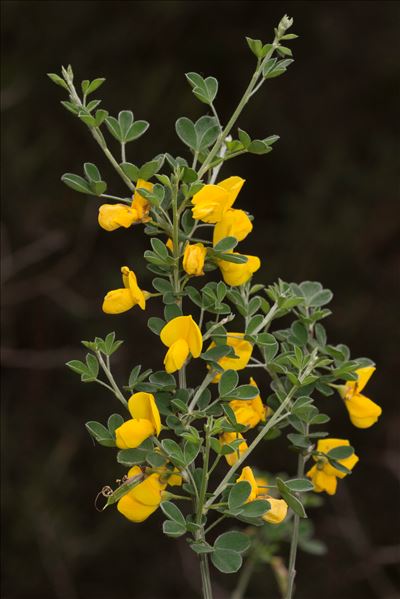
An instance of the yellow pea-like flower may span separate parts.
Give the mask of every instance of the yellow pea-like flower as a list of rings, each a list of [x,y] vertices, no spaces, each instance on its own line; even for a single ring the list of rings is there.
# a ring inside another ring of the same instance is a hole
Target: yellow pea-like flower
[[[258,486],[254,474],[252,470],[248,465],[242,469],[240,476],[237,478],[236,483],[243,481],[248,482],[251,487],[251,491],[249,496],[246,501],[246,504],[256,499],[258,491]]]
[[[246,368],[251,356],[253,348],[252,344],[248,341],[244,339],[244,333],[228,332],[226,342],[227,345],[233,348],[236,358],[225,356],[218,360],[218,364],[225,370],[241,370]],[[216,383],[220,380],[221,374],[218,372],[212,382]],[[216,345],[213,341],[208,348],[210,349]]]
[[[263,513],[262,519],[267,522],[273,524],[280,524],[286,517],[288,509],[288,505],[283,499],[279,499],[266,495],[264,496],[259,496],[260,499],[266,499],[270,504],[270,508],[264,515]]]
[[[220,221],[226,211],[233,205],[240,190],[244,183],[244,179],[234,176],[220,182],[215,185],[210,184],[206,185],[198,192],[193,196],[192,201],[193,206],[192,210],[193,218],[208,223],[216,223]]]
[[[150,219],[148,215],[151,207],[151,204],[136,190],[140,189],[144,189],[150,191],[153,189],[153,184],[142,179],[138,179],[132,201],[131,208],[136,211],[137,217],[138,222],[148,222]]]
[[[136,189],[132,198],[131,207],[121,203],[111,204],[104,204],[99,208],[98,221],[100,226],[107,231],[113,231],[121,227],[128,228],[136,223],[143,222],[150,220],[148,216],[150,209],[150,204]],[[153,188],[153,184],[140,179],[137,182],[137,187],[151,191]]]
[[[229,404],[235,415],[236,421],[240,424],[253,428],[258,425],[260,421],[265,421],[267,414],[267,407],[262,402],[260,395],[258,395],[251,400],[232,400]],[[254,386],[257,386],[253,378],[251,377],[249,383]]]
[[[337,484],[337,478],[343,479],[347,474],[342,472],[330,464],[327,459],[322,456],[313,456],[313,459],[317,462],[306,474],[312,481],[314,485],[314,491],[319,492],[326,492],[331,495],[336,494]],[[326,454],[333,448],[350,445],[349,440],[331,438],[329,439],[320,439],[317,444],[317,451]],[[355,453],[347,458],[336,461],[348,469],[351,470],[359,460]]]
[[[229,454],[226,454],[225,456],[227,463],[231,466],[236,463],[239,458],[248,448],[248,446],[242,435],[240,433],[230,432],[225,432],[219,436],[219,442],[221,446],[229,444],[238,439],[243,440],[235,451]]]
[[[142,444],[144,440],[154,435],[159,435],[161,428],[161,423],[160,414],[152,394],[144,392],[139,392],[132,395],[128,402],[128,408],[132,418],[124,423],[115,430],[116,440],[116,445],[121,449],[135,448]]]
[[[207,251],[206,247],[201,243],[197,243],[195,244],[187,244],[184,251],[183,260],[183,268],[187,274],[194,276],[204,275],[204,269],[203,271]]]
[[[247,262],[243,263],[236,263],[225,260],[218,260],[217,263],[220,269],[225,283],[230,286],[240,286],[247,282],[252,276],[261,266],[261,261],[257,256],[245,255]],[[238,252],[230,252],[235,255],[240,255]]]
[[[145,521],[159,506],[162,500],[162,495],[165,485],[161,483],[159,474],[155,473],[149,476],[123,496],[118,502],[117,507],[118,511],[122,514],[129,520],[136,523]],[[142,472],[139,466],[134,466],[129,470],[128,475],[129,478],[142,474]]]
[[[98,222],[101,227],[107,231],[113,231],[121,227],[128,228],[137,221],[137,212],[125,204],[117,203],[115,204],[104,204],[100,206],[98,216]]]
[[[361,428],[369,428],[377,421],[382,412],[382,408],[377,404],[361,393],[372,375],[377,368],[369,366],[355,370],[358,377],[358,381],[349,381],[344,385],[339,387],[339,392],[349,413],[350,419],[354,426]]]
[[[137,305],[144,311],[146,302],[145,293],[138,287],[136,276],[127,266],[121,268],[122,277],[124,288],[113,290],[108,292],[104,299],[102,308],[105,313],[110,314],[118,314],[126,311]]]
[[[213,235],[213,244],[214,246],[225,237],[229,237],[231,236],[236,238],[238,242],[244,240],[253,228],[253,226],[247,214],[243,210],[235,209],[228,209],[223,215],[221,220],[215,225]]]
[[[246,481],[251,485],[251,493],[245,503],[249,503],[257,499],[262,499],[267,500],[270,504],[270,509],[262,516],[263,520],[272,524],[279,524],[284,520],[287,514],[288,507],[286,502],[282,499],[275,498],[267,494],[267,488],[263,488],[267,486],[267,480],[256,478],[251,468],[247,466],[243,468],[241,474],[235,482]]]
[[[163,328],[160,333],[160,338],[163,344],[167,346],[169,349],[165,357],[164,362],[166,372],[171,373],[181,369],[190,353],[195,359],[200,356],[202,349],[202,337],[200,329],[193,319],[191,315],[188,316],[179,316],[169,321]]]

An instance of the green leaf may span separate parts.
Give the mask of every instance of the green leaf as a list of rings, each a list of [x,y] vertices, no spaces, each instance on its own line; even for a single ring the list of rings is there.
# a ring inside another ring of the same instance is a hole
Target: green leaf
[[[121,167],[124,172],[131,180],[135,182],[139,179],[139,175],[140,169],[135,165],[131,163],[126,162],[120,164]]]
[[[282,479],[278,478],[277,477],[276,482],[279,491],[282,497],[293,511],[296,514],[302,518],[307,518],[302,502],[294,495],[286,484]]]
[[[125,110],[124,111],[120,111],[118,115],[118,122],[120,127],[121,135],[124,141],[126,140],[126,136],[134,120],[134,116],[132,112],[133,111],[129,111]]]
[[[66,365],[73,371],[79,374],[87,373],[87,369],[86,364],[78,360],[72,360],[66,363]]]
[[[100,423],[95,421],[90,421],[85,424],[85,426],[91,436],[101,445],[109,447],[115,447],[115,442],[113,437],[106,427]]]
[[[162,319],[157,317],[150,317],[148,320],[147,325],[150,330],[157,335],[159,335],[162,329],[165,325],[166,324],[165,320]]]
[[[238,244],[238,240],[234,237],[233,236],[229,236],[220,240],[213,248],[215,252],[228,252],[235,248]]]
[[[175,128],[178,135],[182,142],[188,146],[193,149],[197,149],[197,135],[194,123],[186,117],[180,117],[176,122]]]
[[[92,354],[87,354],[86,359],[87,366],[89,373],[93,376],[94,380],[97,376],[99,372],[99,364],[97,358]]]
[[[251,518],[256,518],[260,517],[272,508],[270,504],[267,500],[259,499],[255,500],[250,502],[243,505],[240,511],[240,516]]]
[[[222,550],[226,549],[242,553],[249,549],[251,543],[250,539],[247,535],[237,531],[229,531],[218,536],[214,544],[214,549]]]
[[[160,505],[161,509],[166,516],[171,520],[176,522],[186,528],[186,524],[185,517],[177,506],[173,503],[169,501],[163,501]]]
[[[123,417],[119,414],[115,413],[108,418],[107,425],[108,430],[113,437],[114,437],[115,433],[115,430],[121,426],[124,422],[124,421]]]
[[[92,163],[85,163],[84,165],[84,169],[85,175],[89,181],[95,181],[93,182],[101,181],[101,176],[99,171],[96,165]]]
[[[174,521],[168,520],[163,523],[163,532],[168,536],[174,538],[180,537],[186,533],[186,526],[184,526]]]
[[[205,79],[197,73],[191,72],[185,75],[191,86],[192,86],[194,95],[201,101],[206,104],[211,105],[217,94],[218,90],[218,81],[213,77],[208,77]]]
[[[259,395],[259,391],[257,387],[253,385],[247,384],[249,385],[242,385],[233,390],[229,395],[230,398],[244,400],[249,400],[253,399]]]
[[[242,557],[238,552],[230,550],[224,549],[223,550],[215,549],[211,556],[211,560],[214,566],[220,571],[224,573],[232,573],[237,572],[240,568],[242,564]]]
[[[308,479],[304,478],[297,478],[285,481],[286,487],[288,487],[291,491],[296,492],[303,492],[312,491],[314,487],[313,483]]]
[[[146,181],[150,180],[161,168],[164,162],[164,155],[162,155],[142,165],[139,171],[139,178],[140,178]]]
[[[326,454],[328,458],[330,458],[336,460],[342,460],[347,458],[354,454],[354,448],[350,446],[346,446],[344,445],[342,446],[336,447],[332,449]]]
[[[230,394],[236,387],[239,381],[239,377],[236,371],[232,370],[225,370],[221,376],[218,386],[220,396],[226,396]]]
[[[103,78],[96,78],[91,82],[86,90],[86,95],[88,95],[92,93],[98,89],[105,81],[107,79]]]
[[[240,481],[232,486],[228,498],[228,506],[231,511],[235,511],[243,505],[246,501],[250,495],[251,491],[251,485],[246,481]]]
[[[128,130],[124,138],[124,142],[130,142],[135,140],[139,138],[146,132],[150,125],[147,121],[143,120],[138,120],[133,123]]]
[[[61,178],[62,182],[72,189],[78,192],[87,194],[94,195],[94,194],[88,182],[84,178],[79,176],[72,173],[65,173]]]
[[[253,39],[249,37],[246,37],[246,40],[250,49],[257,58],[262,58],[263,50],[263,45],[260,39]]]
[[[65,90],[69,91],[69,88],[66,82],[58,75],[54,73],[47,73],[47,76],[57,85],[64,88]]]
[[[113,137],[119,141],[122,141],[123,137],[121,129],[119,122],[115,117],[109,116],[104,120],[109,131],[113,136]]]

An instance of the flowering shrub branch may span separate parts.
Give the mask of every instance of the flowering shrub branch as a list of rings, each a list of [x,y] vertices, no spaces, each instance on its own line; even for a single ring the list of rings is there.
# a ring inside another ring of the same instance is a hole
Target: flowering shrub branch
[[[67,364],[85,383],[94,382],[108,389],[126,409],[125,415],[112,414],[105,425],[92,420],[85,425],[97,443],[117,449],[117,462],[130,470],[115,490],[104,487],[105,508],[113,504],[130,522],[142,522],[160,507],[166,517],[162,532],[173,538],[186,535],[191,548],[199,557],[204,599],[212,597],[209,559],[220,572],[235,573],[241,568],[244,554],[250,556],[234,597],[242,597],[253,565],[259,560],[270,563],[283,597],[291,599],[294,590],[297,548],[318,547],[306,522],[306,509],[316,504],[314,492],[335,493],[338,479],[350,474],[358,459],[348,440],[329,438],[322,428],[330,419],[320,408],[342,399],[354,425],[365,429],[377,421],[382,409],[360,393],[375,369],[368,359],[351,359],[347,346],[329,344],[321,321],[332,313],[326,307],[333,295],[318,282],[260,284],[251,280],[260,267],[260,257],[239,253],[238,246],[253,230],[253,216],[241,208],[233,207],[245,182],[240,176],[218,179],[223,163],[245,153],[260,155],[271,152],[278,136],[255,139],[238,127],[236,138],[232,132],[242,111],[266,81],[284,74],[292,62],[292,51],[282,43],[298,37],[288,32],[293,21],[285,16],[277,26],[272,44],[246,38],[257,61],[255,71],[239,103],[224,127],[214,103],[218,90],[218,80],[192,72],[185,75],[195,95],[210,111],[195,122],[184,116],[176,121],[176,133],[191,154],[190,160],[162,153],[139,167],[127,160],[129,145],[144,135],[150,125],[125,109],[114,118],[91,96],[104,82],[103,78],[82,81],[79,96],[71,66],[49,77],[69,93],[62,105],[86,125],[130,193],[109,193],[97,165],[84,163],[83,176],[67,172],[62,179],[72,190],[106,200],[99,208],[98,223],[106,232],[143,225],[151,246],[144,254],[148,269],[154,274],[152,291],[144,290],[130,266],[121,267],[122,282],[106,293],[101,309],[112,316],[139,308],[149,312],[148,328],[166,348],[163,369],[142,371],[141,365],[135,365],[123,387],[112,376],[111,358],[121,345],[114,333],[82,343],[89,351],[84,362],[74,359]],[[295,477],[258,474],[247,463],[258,444],[271,442],[285,434],[290,449],[298,453],[298,469]],[[212,541],[209,533],[227,519],[245,523],[248,528],[224,531]],[[291,542],[288,571],[276,550],[287,540]],[[153,302],[162,299],[165,318],[151,316]],[[196,284],[209,272],[219,269],[222,280]],[[187,369],[193,363],[204,379],[196,387]],[[107,135],[119,144],[120,160],[109,149]],[[239,378],[248,367],[262,371],[254,378]],[[288,327],[277,328],[277,321],[284,317]],[[315,464],[305,473],[305,466],[311,459]],[[338,399],[324,400],[336,391]]]

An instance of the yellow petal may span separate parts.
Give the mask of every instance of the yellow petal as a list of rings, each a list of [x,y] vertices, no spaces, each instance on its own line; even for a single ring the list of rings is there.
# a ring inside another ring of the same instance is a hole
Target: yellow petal
[[[377,404],[368,398],[360,394],[357,394],[345,401],[345,405],[349,413],[351,422],[358,428],[368,428],[378,421],[378,419],[382,412],[382,408]]]
[[[122,227],[128,228],[135,222],[137,221],[137,212],[130,207],[123,204],[105,204],[99,207],[98,221],[100,226],[107,231],[112,231]]]
[[[228,260],[218,260],[218,265],[221,271],[225,284],[232,286],[240,286],[247,282],[256,271],[260,268],[261,264],[260,260],[257,256],[246,255],[247,259],[246,263],[239,264],[227,261]],[[239,254],[235,252],[231,252],[235,255]]]
[[[121,269],[122,277],[125,288],[129,289],[133,300],[135,305],[139,305],[140,308],[144,310],[146,301],[144,292],[140,289],[137,283],[137,279],[135,273],[126,266],[123,266]]]
[[[135,304],[134,300],[129,289],[117,289],[108,292],[104,299],[102,308],[105,313],[110,314],[117,314],[122,313],[132,308]]]
[[[115,430],[116,440],[116,444],[118,448],[122,449],[135,448],[142,444],[143,441],[155,433],[155,428],[152,422],[146,419],[130,419],[122,424],[122,425]]]
[[[336,476],[327,474],[324,469],[322,470],[318,469],[317,465],[314,465],[306,474],[306,476],[310,477],[314,485],[314,491],[319,492],[325,491],[331,495],[335,494],[337,486],[337,481]]]
[[[243,439],[243,441],[235,451],[229,454],[225,455],[227,463],[231,466],[238,460],[240,455],[245,452],[249,448],[243,437],[240,433],[226,432],[219,436],[219,441],[221,445],[229,444],[233,441],[237,439]]]
[[[138,220],[145,222],[149,220],[148,216],[151,206],[149,202],[136,190],[139,189],[144,189],[150,191],[153,189],[153,184],[145,181],[142,179],[138,179],[131,207],[136,210],[138,216]]]
[[[229,208],[233,205],[242,187],[245,182],[245,180],[240,177],[236,176],[232,176],[218,183],[219,187],[227,191],[229,195],[228,206]]]
[[[163,486],[160,482],[159,475],[155,473],[149,476],[141,483],[132,489],[129,494],[130,494],[139,502],[145,505],[154,506],[158,506],[161,501],[161,493]]]
[[[117,507],[118,511],[123,515],[129,520],[133,522],[138,523],[142,522],[148,518],[158,507],[158,505],[145,505],[139,502],[133,497],[128,493],[121,498],[118,502]]]
[[[213,244],[214,246],[222,239],[226,237],[233,236],[239,241],[243,240],[252,230],[253,226],[247,214],[243,210],[229,209],[223,214],[221,221],[216,224],[213,235]]]
[[[256,477],[256,481],[258,489],[257,492],[257,496],[263,495],[267,494],[268,490],[268,482],[266,478],[262,477]]]
[[[269,511],[268,511],[262,516],[263,520],[272,524],[280,524],[286,517],[288,509],[287,503],[282,499],[277,499],[270,496],[266,496],[264,497],[260,497],[260,499],[266,499],[270,503],[271,507]]]
[[[202,349],[202,337],[200,329],[191,316],[180,316],[173,319],[164,326],[160,333],[160,338],[163,344],[170,348],[176,341],[184,339],[186,341],[192,354],[195,358],[199,357]]]
[[[197,276],[204,275],[203,269],[207,250],[201,242],[196,244],[187,244],[185,248],[183,259],[183,267],[186,273],[193,276]]]
[[[131,396],[128,402],[128,408],[131,414],[134,419],[145,419],[151,422],[155,430],[157,435],[159,435],[161,428],[160,414],[156,404],[154,396],[150,393],[144,392],[137,392]]]
[[[219,365],[225,370],[231,369],[236,370],[244,369],[247,365],[251,356],[253,347],[249,341],[243,339],[244,333],[229,332],[227,335],[227,345],[232,347],[237,358],[224,357],[219,360]],[[210,347],[215,346],[212,343]]]
[[[246,466],[242,470],[240,475],[236,481],[236,483],[243,481],[245,481],[249,483],[251,487],[251,491],[246,503],[250,502],[256,499],[258,490],[258,486],[252,470],[250,467]]]
[[[221,219],[224,212],[231,204],[229,206],[230,197],[230,193],[226,190],[218,185],[205,185],[202,189],[193,196],[192,200],[193,208],[192,210],[193,218],[197,220],[201,220],[208,223],[216,223]]]
[[[181,369],[187,358],[189,354],[189,347],[188,342],[184,339],[179,339],[172,344],[167,353],[164,360],[165,369],[167,373],[172,373],[176,371]]]
[[[375,372],[376,368],[372,366],[367,366],[369,367],[364,367],[356,370],[356,373],[358,377],[357,386],[357,391],[360,392],[362,391],[373,374]]]

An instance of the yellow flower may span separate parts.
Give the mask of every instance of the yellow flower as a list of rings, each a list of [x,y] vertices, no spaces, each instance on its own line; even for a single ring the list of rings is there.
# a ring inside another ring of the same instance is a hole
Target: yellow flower
[[[240,433],[230,432],[226,432],[221,434],[219,438],[219,442],[222,446],[227,444],[231,444],[234,441],[238,439],[243,439],[243,441],[235,451],[229,454],[225,455],[227,463],[231,466],[239,459],[240,455],[247,451],[248,446],[242,435]]]
[[[217,363],[225,370],[241,370],[246,368],[251,356],[253,347],[252,347],[251,343],[244,339],[244,333],[227,332],[227,336],[226,345],[232,347],[236,356],[236,358],[226,356],[220,359]],[[220,380],[221,374],[218,372],[212,382],[216,383]],[[213,341],[208,348],[210,349],[216,345]]]
[[[172,254],[173,251],[173,242],[171,238],[168,238],[168,239],[165,245],[169,249]]]
[[[122,227],[129,228],[132,224],[140,222],[147,222],[149,219],[148,215],[150,208],[149,202],[135,190],[130,207],[124,204],[119,203],[115,204],[105,204],[99,207],[98,221],[100,226],[107,231],[112,231]],[[140,179],[137,181],[137,188],[152,190],[153,184]]]
[[[243,263],[236,263],[225,260],[218,260],[217,262],[222,274],[225,283],[230,286],[237,286],[242,285],[248,281],[254,273],[260,268],[261,264],[260,260],[257,256],[245,255],[247,262]],[[232,252],[233,255],[241,255],[236,252]]]
[[[215,185],[206,185],[198,192],[192,198],[193,207],[192,212],[194,219],[203,221],[207,223],[216,223],[220,221],[225,213],[233,204],[244,182],[242,178],[234,176],[224,180]]]
[[[132,395],[128,402],[128,408],[132,418],[124,423],[119,427],[115,431],[117,447],[121,449],[136,448],[147,438],[154,435],[159,435],[161,428],[161,423],[159,411],[155,402],[154,396],[150,393],[143,392],[139,392]]]
[[[236,483],[243,481],[245,481],[249,483],[251,487],[251,491],[249,496],[246,501],[246,503],[253,501],[257,498],[258,488],[256,480],[252,470],[250,467],[247,466],[242,469],[241,475],[237,478]]]
[[[137,221],[142,222],[146,222],[150,220],[148,216],[151,206],[151,204],[136,190],[140,189],[144,189],[150,191],[153,189],[153,184],[142,179],[138,179],[133,197],[131,208],[136,211],[137,217]]]
[[[228,209],[223,215],[221,220],[218,222],[214,228],[213,239],[213,244],[214,246],[221,240],[226,237],[235,237],[239,241],[243,240],[252,230],[253,226],[248,216],[243,210],[233,209]]]
[[[183,260],[183,268],[187,274],[197,276],[204,275],[203,269],[207,250],[202,243],[197,243],[195,244],[187,244],[184,251]]]
[[[141,522],[147,519],[160,505],[162,498],[162,493],[166,485],[160,482],[160,478],[159,474],[155,473],[147,477],[143,481],[133,488],[118,501],[117,507],[118,511],[124,515],[128,519],[133,522]],[[129,478],[142,474],[142,472],[139,466],[134,466],[129,470],[128,475]]]
[[[163,344],[169,348],[164,360],[166,372],[171,373],[181,369],[189,355],[190,352],[194,358],[198,358],[202,350],[202,337],[201,332],[198,326],[194,321],[191,315],[187,316],[179,316],[169,321],[163,328],[160,333],[160,338]]]
[[[130,207],[124,204],[118,203],[114,204],[105,204],[99,207],[98,222],[101,227],[107,231],[112,231],[122,227],[128,228],[137,220],[137,213]]]
[[[171,470],[166,465],[156,468],[157,472],[160,476],[160,481],[165,484],[171,486],[182,486],[183,481],[179,469],[175,467]]]
[[[138,287],[135,273],[125,266],[120,269],[121,270],[124,288],[113,290],[108,292],[104,299],[102,308],[105,313],[110,314],[117,314],[122,313],[137,305],[143,310],[145,309],[145,293]]]
[[[368,428],[376,423],[383,410],[380,406],[365,396],[360,393],[364,388],[372,375],[377,368],[369,366],[355,370],[358,377],[358,381],[349,381],[344,385],[339,387],[339,392],[344,401],[346,407],[349,413],[351,422],[358,428]]]
[[[287,503],[282,499],[277,499],[268,495],[263,496],[259,496],[259,499],[263,499],[267,500],[270,504],[271,508],[262,516],[263,520],[272,524],[279,524],[286,518],[288,507]]]
[[[312,456],[317,463],[306,474],[312,481],[314,485],[314,491],[319,492],[325,491],[331,495],[335,494],[337,486],[337,478],[343,478],[347,475],[331,465],[325,457],[321,456]],[[350,445],[349,440],[337,439],[319,439],[317,446],[317,451],[326,454],[333,448]],[[359,459],[354,453],[347,458],[336,461],[351,470]]]
[[[253,473],[252,469],[249,467],[244,467],[239,478],[235,482],[246,481],[251,485],[251,491],[246,503],[252,502],[256,499],[263,499],[269,502],[271,507],[262,517],[267,523],[278,524],[284,520],[287,514],[288,507],[286,503],[283,499],[277,499],[267,494],[267,488],[259,488],[259,484],[263,487],[267,486],[267,481],[264,479],[256,478]]]
[[[254,428],[261,421],[266,421],[267,407],[262,402],[260,395],[257,395],[253,400],[232,400],[229,404],[235,414],[236,420],[237,422],[250,428]],[[250,379],[250,385],[257,386],[252,376]]]

